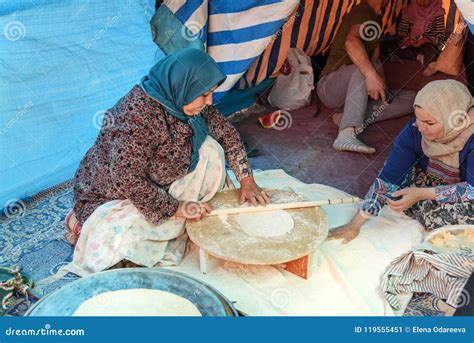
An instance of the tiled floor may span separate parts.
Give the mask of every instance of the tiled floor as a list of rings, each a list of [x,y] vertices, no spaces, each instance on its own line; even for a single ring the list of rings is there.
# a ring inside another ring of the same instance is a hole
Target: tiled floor
[[[263,129],[257,122],[257,114],[235,124],[245,141],[251,146],[260,150],[261,155],[250,159],[253,168],[268,169],[282,168],[288,173],[306,183],[320,183],[332,186],[358,196],[364,196],[382,166],[389,152],[396,135],[406,122],[410,119],[411,115],[373,125],[361,135],[361,139],[369,145],[376,148],[377,152],[373,155],[365,155],[347,152],[337,152],[332,147],[333,141],[337,134],[337,127],[332,121],[332,112],[319,103],[316,105],[317,99],[313,99],[312,103],[307,107],[291,112],[292,123],[290,128],[282,130]],[[438,73],[432,78],[424,77],[421,73],[420,65],[416,62],[406,62],[402,64],[388,63],[385,68],[390,87],[419,90],[428,82],[435,79],[454,78],[450,76]],[[458,79],[463,80],[462,74]]]

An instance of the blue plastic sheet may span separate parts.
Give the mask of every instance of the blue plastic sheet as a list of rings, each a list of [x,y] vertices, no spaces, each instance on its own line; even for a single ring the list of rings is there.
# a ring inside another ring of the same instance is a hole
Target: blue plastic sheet
[[[152,41],[149,22],[155,10],[155,2],[151,0],[123,0],[119,1],[73,0],[54,1],[38,0],[24,1],[0,0],[0,210],[9,201],[27,197],[72,177],[80,161],[97,136],[105,111],[116,103],[149,69],[163,54]]]

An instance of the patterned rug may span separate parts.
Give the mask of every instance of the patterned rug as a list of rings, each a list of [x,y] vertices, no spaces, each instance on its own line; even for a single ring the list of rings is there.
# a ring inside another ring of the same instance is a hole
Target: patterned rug
[[[18,214],[0,218],[0,266],[7,267],[20,265],[25,273],[29,274],[35,282],[39,281],[55,274],[58,269],[72,260],[73,248],[63,237],[65,228],[64,221],[67,213],[72,206],[73,200],[72,189],[69,183],[61,186],[37,196],[30,202],[26,204]],[[434,296],[427,294],[415,294],[404,314],[408,316],[439,316],[445,314],[433,308]],[[74,274],[67,274],[64,278],[44,286],[39,285],[33,288],[32,293],[40,298],[50,293],[77,278]],[[17,316],[22,316],[36,300],[32,300],[28,304],[24,299],[20,299],[7,311],[6,315]],[[118,268],[127,266],[122,264],[113,267]]]

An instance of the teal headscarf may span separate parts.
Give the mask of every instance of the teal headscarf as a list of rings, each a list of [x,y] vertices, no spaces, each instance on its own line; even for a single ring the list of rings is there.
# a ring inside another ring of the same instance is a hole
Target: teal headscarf
[[[183,106],[191,102],[198,97],[209,91],[213,87],[223,82],[226,77],[220,69],[215,61],[206,53],[198,49],[183,49],[170,54],[155,64],[150,70],[148,75],[141,80],[141,87],[148,95],[162,104],[170,114],[189,125],[193,129],[192,146],[192,154],[189,168],[189,172],[194,170],[199,160],[199,149],[206,138],[208,131],[206,123],[203,117],[199,115],[195,116],[188,116],[183,111]]]

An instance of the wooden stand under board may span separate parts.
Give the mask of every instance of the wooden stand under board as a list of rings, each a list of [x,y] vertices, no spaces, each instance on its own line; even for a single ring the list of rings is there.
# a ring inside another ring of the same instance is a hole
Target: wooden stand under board
[[[279,265],[285,270],[294,274],[306,280],[311,276],[312,264],[313,258],[309,255],[297,259],[283,263]],[[200,269],[201,273],[206,274],[213,268],[214,268],[219,258],[214,257],[206,252],[202,249],[198,248],[199,250],[199,257]]]
[[[190,220],[186,222],[187,232],[191,241],[199,248],[200,269],[202,273],[208,273],[218,259],[249,265],[268,265],[279,266],[288,271],[305,279],[310,278],[312,255],[328,234],[328,219],[321,207],[308,207],[284,210],[291,215],[294,222],[294,226],[291,233],[279,236],[262,238],[247,235],[240,227],[235,218],[236,214],[229,214],[224,217],[218,216],[208,216],[198,221]],[[215,209],[238,207],[238,200],[239,190],[230,190],[219,193],[210,201],[210,205]],[[285,202],[290,203],[306,200],[293,192],[277,190],[265,190],[276,204]]]
[[[312,266],[311,263],[313,259],[311,255],[307,255],[298,259],[283,264],[283,269],[284,269],[304,279],[308,279],[311,275]]]

